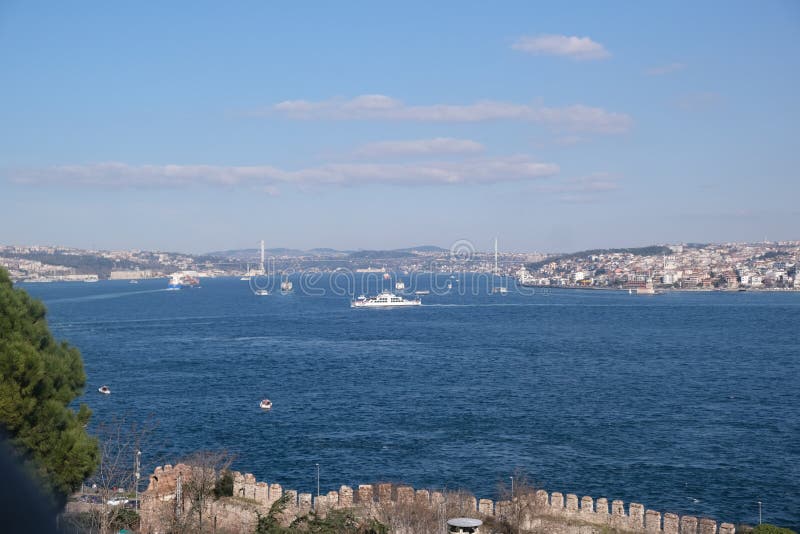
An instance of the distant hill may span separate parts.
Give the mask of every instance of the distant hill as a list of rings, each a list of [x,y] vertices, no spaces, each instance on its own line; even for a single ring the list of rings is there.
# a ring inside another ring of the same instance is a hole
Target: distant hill
[[[417,256],[415,253],[403,250],[364,250],[350,253],[347,257],[353,260],[359,260],[394,259],[398,259],[409,258]]]
[[[246,259],[260,258],[260,248],[252,248],[250,249],[237,249],[211,252],[204,254],[208,256],[228,258],[245,260]],[[302,256],[315,255],[312,253],[296,249],[282,248],[267,248],[264,253],[268,256]]]
[[[526,266],[528,269],[537,270],[542,266],[553,261],[566,260],[604,254],[631,254],[637,256],[646,256],[667,255],[673,253],[669,247],[656,245],[651,245],[653,246],[625,248],[593,249],[571,253],[551,255],[537,262],[531,263]]]
[[[405,252],[433,253],[440,253],[449,252],[449,249],[444,248],[432,245],[425,245],[421,246],[411,247],[407,248],[395,249],[396,251]]]
[[[334,255],[347,254],[352,251],[341,251],[331,248],[312,248],[306,252],[316,255]]]
[[[296,257],[319,256],[344,256],[354,259],[392,258],[392,259],[415,256],[419,253],[430,253],[447,252],[448,249],[430,245],[420,246],[389,250],[361,250],[357,251],[347,250],[339,250],[331,248],[315,248],[308,250],[304,250],[285,248],[266,248],[264,253],[268,256]],[[241,260],[252,260],[260,257],[260,248],[248,248],[209,252],[204,255],[208,256]]]

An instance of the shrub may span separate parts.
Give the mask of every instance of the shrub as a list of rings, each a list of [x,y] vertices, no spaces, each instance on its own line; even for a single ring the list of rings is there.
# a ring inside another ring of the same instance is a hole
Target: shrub
[[[761,524],[756,527],[752,530],[752,534],[796,534],[796,532],[790,529],[786,528],[778,527],[774,525],[768,524]]]

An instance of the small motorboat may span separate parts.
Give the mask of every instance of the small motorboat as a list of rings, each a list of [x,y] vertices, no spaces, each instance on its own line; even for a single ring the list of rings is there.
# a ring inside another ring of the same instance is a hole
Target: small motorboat
[[[265,399],[261,400],[260,405],[259,405],[262,410],[270,410],[272,407],[272,401],[268,399]]]
[[[109,387],[105,385],[104,385],[97,389],[102,394],[108,395],[111,394],[111,391]]]
[[[269,295],[269,291],[266,289],[258,289],[254,290],[255,295],[260,296],[267,296]]]

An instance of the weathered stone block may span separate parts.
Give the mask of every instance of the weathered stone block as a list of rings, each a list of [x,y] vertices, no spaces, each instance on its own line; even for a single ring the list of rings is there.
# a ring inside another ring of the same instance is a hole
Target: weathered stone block
[[[423,505],[429,506],[431,501],[430,496],[430,492],[424,489],[416,490],[415,499],[416,503]]]
[[[244,476],[239,472],[233,472],[233,492],[234,496],[244,496]]]
[[[578,511],[578,497],[574,494],[567,494],[566,499],[566,509],[568,512],[575,513]]]
[[[312,494],[308,493],[300,493],[299,496],[298,506],[301,511],[306,512],[310,511],[312,507]]]
[[[661,532],[661,515],[659,512],[651,510],[647,510],[645,514],[645,531],[649,533],[657,533]]]
[[[580,511],[582,516],[587,517],[594,515],[594,502],[592,497],[588,496],[583,496],[581,499]]]
[[[397,495],[397,502],[404,505],[412,504],[414,501],[415,493],[413,488],[409,486],[401,486],[396,489]]]
[[[268,485],[264,482],[258,482],[255,484],[254,499],[260,503],[266,505],[268,501],[269,493],[269,489]]]
[[[482,515],[488,516],[492,516],[494,513],[494,502],[490,499],[479,499],[478,510]]]
[[[287,509],[292,510],[296,510],[298,506],[298,494],[296,490],[286,490],[284,493],[288,495],[288,500]]]
[[[269,486],[269,503],[270,505],[282,497],[283,493],[282,485],[274,483]]]
[[[392,483],[382,483],[378,485],[378,496],[379,502],[383,503],[387,503],[392,501]]]
[[[716,534],[716,522],[713,520],[705,518],[699,520],[699,530],[700,534]]]
[[[596,515],[601,517],[608,516],[609,513],[608,502],[607,498],[601,497],[596,500],[595,509],[596,507]]]
[[[495,516],[502,519],[510,517],[512,508],[512,503],[509,501],[503,500],[505,501],[498,501],[495,506]]]
[[[690,516],[682,516],[680,522],[680,534],[697,534],[697,525],[698,523],[697,518]]]
[[[722,523],[719,528],[719,534],[735,534],[735,527],[733,524],[727,523]]]
[[[679,534],[679,518],[677,514],[671,513],[665,513],[663,516],[663,534]]]
[[[630,503],[629,508],[629,528],[641,530],[644,528],[644,505],[637,503]]]
[[[351,487],[344,485],[340,486],[339,495],[338,506],[342,508],[347,508],[353,506],[353,490]]]
[[[559,515],[563,512],[564,506],[564,501],[563,494],[559,492],[552,492],[550,500],[550,512]]]
[[[473,512],[477,511],[477,499],[473,496],[466,493],[456,493],[455,495],[451,494],[451,502],[455,503],[458,507],[462,510]]]
[[[315,513],[320,514],[325,514],[331,507],[330,501],[328,495],[319,495],[313,499],[313,508]]]
[[[535,494],[535,499],[536,505],[540,510],[544,510],[549,507],[549,495],[547,491],[543,490],[537,490]]]
[[[367,484],[365,485],[359,485],[357,494],[359,503],[360,504],[368,506],[371,506],[373,502],[373,489],[372,485]]]

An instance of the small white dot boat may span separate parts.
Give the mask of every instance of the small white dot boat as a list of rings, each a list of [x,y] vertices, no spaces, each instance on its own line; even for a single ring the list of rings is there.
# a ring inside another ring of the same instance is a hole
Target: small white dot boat
[[[265,399],[261,400],[260,405],[259,405],[262,410],[270,410],[272,407],[272,401],[268,399]]]
[[[109,387],[105,385],[104,385],[97,389],[102,394],[108,395],[111,394],[111,391]]]

